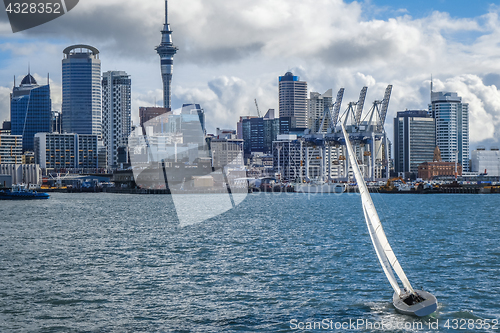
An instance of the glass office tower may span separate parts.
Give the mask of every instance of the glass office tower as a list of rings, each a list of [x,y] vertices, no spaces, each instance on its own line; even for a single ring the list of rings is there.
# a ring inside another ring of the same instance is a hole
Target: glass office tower
[[[62,88],[63,92],[62,111],[62,126],[63,132],[79,134],[89,134],[101,136],[101,121],[102,117],[101,100],[101,62],[99,59],[99,52],[96,48],[86,45],[74,45],[67,48],[63,51],[64,55],[62,62]]]
[[[51,132],[51,127],[52,123],[51,119],[52,115],[51,107],[50,89],[50,85],[39,86],[33,76],[28,74],[22,81],[19,87],[14,87],[11,97],[11,135],[22,135],[22,143],[23,151],[33,151],[34,147],[34,134],[41,132]]]
[[[469,146],[469,120],[468,103],[462,103],[462,98],[455,92],[432,92],[431,97],[431,103],[429,106],[429,111],[434,118],[436,123],[436,145],[439,147],[443,161],[448,162],[454,162],[457,158],[462,167],[462,171],[469,172],[469,161],[470,157]]]
[[[435,120],[426,110],[408,110],[403,112],[397,112],[397,116],[394,120],[394,167],[396,173],[404,173],[406,178],[406,173],[417,174],[419,165],[425,162],[433,162],[434,150],[436,146],[435,125]]]

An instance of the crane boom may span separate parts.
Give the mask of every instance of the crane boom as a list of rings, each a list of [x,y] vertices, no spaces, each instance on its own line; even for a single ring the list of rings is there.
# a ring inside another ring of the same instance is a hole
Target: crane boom
[[[261,116],[257,101],[258,100],[254,99],[257,111],[258,117],[261,118]]]
[[[344,93],[344,88],[341,88],[338,92],[337,96],[336,101],[333,107],[333,114],[331,114],[332,120],[331,118],[331,123],[330,125],[332,129],[334,129],[338,121],[338,119],[342,102]]]
[[[355,122],[357,126],[359,126],[363,109],[365,101],[367,91],[368,87],[367,88],[366,86],[362,88],[359,99],[357,103],[357,106],[355,116]]]
[[[388,85],[385,92],[384,98],[382,102],[382,105],[380,113],[380,125],[383,128],[385,121],[388,109],[388,107],[392,90],[393,85]]]

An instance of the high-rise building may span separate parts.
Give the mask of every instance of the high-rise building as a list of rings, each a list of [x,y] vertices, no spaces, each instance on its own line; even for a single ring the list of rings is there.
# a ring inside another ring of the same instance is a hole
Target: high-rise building
[[[244,149],[245,157],[248,159],[253,152],[271,153],[272,149],[272,142],[276,140],[280,130],[278,118],[274,118],[274,109],[269,109],[265,116],[261,118],[253,117],[241,117],[237,127],[241,129],[241,137],[244,141]]]
[[[291,117],[294,123],[292,127],[301,128],[307,128],[307,82],[303,81],[299,81],[299,76],[294,76],[291,72],[287,72],[284,76],[279,76],[279,117]]]
[[[462,170],[465,172],[469,171],[469,120],[468,103],[462,103],[462,99],[456,92],[431,92],[431,103],[429,106],[429,111],[435,120],[436,145],[439,147],[443,161],[448,162],[455,162],[456,158],[456,154],[458,154],[458,161],[462,166]]]
[[[22,164],[22,136],[18,135],[4,135],[0,134],[0,164]]]
[[[330,117],[326,117],[322,128],[319,128],[321,124],[324,114],[325,106],[330,107],[332,104],[333,97],[332,96],[332,89],[329,89],[322,95],[317,92],[311,92],[310,97],[307,101],[308,105],[308,128],[312,130],[316,133],[319,132],[326,132],[329,126],[330,122]]]
[[[39,132],[51,132],[51,110],[50,85],[39,86],[32,75],[28,74],[23,79],[19,87],[14,87],[11,97],[11,135],[22,135],[23,139],[23,151],[33,150],[34,144],[34,135]]]
[[[116,166],[118,162],[118,148],[126,146],[128,142],[128,138],[131,132],[131,80],[125,71],[109,71],[103,73],[102,86],[102,94],[103,99],[102,104],[102,136],[104,144],[107,149],[107,160],[109,169]]]
[[[63,134],[53,133],[37,133],[35,136],[35,161],[43,169],[48,168],[60,170],[61,169],[96,169],[102,166],[98,166],[98,139],[96,135]]]
[[[63,52],[64,56],[62,63],[62,126],[63,132],[81,134],[91,134],[101,137],[102,120],[101,97],[101,62],[99,58],[99,51],[94,47],[87,45],[74,45],[66,48]]]
[[[418,172],[418,166],[425,162],[432,162],[436,145],[435,126],[435,119],[425,110],[409,110],[397,113],[397,117],[394,118],[394,167],[396,173],[412,173],[416,176]]]
[[[163,93],[164,107],[170,109],[171,109],[171,85],[173,70],[173,58],[179,48],[173,45],[172,38],[172,31],[170,30],[170,26],[168,22],[168,5],[167,0],[165,0],[165,22],[162,32],[161,30],[162,37],[160,45],[155,48],[161,60],[161,71],[163,83]]]

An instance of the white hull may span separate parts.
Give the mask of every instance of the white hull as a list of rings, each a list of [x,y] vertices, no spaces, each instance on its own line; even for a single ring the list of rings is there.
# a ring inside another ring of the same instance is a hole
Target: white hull
[[[408,305],[402,300],[409,294],[405,294],[403,288],[402,290],[401,297],[395,292],[393,296],[393,303],[397,311],[403,314],[416,316],[421,317],[429,315],[436,311],[437,307],[437,300],[435,296],[428,292],[421,290],[414,290],[418,295],[425,299],[423,302],[420,302],[413,305]]]
[[[341,184],[328,184],[324,183],[326,184],[295,184],[294,186],[294,190],[295,192],[304,193],[343,193],[345,190],[345,185]]]

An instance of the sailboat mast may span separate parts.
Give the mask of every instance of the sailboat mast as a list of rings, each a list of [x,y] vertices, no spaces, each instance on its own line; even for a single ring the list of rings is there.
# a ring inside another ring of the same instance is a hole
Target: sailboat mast
[[[389,281],[395,290],[397,294],[402,293],[398,285],[390,268],[387,263],[389,263],[392,267],[405,287],[409,292],[414,293],[414,291],[410,283],[396,257],[388,241],[374,205],[365,182],[363,178],[355,157],[354,152],[347,133],[344,124],[341,124],[342,129],[345,140],[350,162],[354,173],[361,197],[365,217],[370,233],[371,238],[378,257]]]

